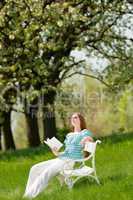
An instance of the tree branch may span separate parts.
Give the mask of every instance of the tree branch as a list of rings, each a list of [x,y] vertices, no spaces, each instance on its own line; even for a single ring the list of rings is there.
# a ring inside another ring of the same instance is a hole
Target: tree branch
[[[84,62],[86,60],[79,60],[81,61],[75,62],[73,63],[66,68],[64,72],[63,70],[62,76],[61,74],[60,81],[61,81],[65,79],[65,75],[67,74],[69,70],[71,70],[72,67],[76,65],[80,65],[79,64]]]
[[[127,56],[125,59],[125,57],[121,57],[113,55],[110,55],[105,52],[105,51],[100,48],[100,49],[96,46],[92,44],[89,44],[88,46],[96,50],[96,51],[110,60],[113,59],[117,59],[125,61],[127,60]]]
[[[72,76],[77,74],[89,77],[95,79],[99,81],[107,87],[113,90],[113,86],[112,86],[105,82],[102,78],[94,76],[94,75],[84,73],[80,72],[74,72],[69,75],[63,78],[66,79],[72,77]]]

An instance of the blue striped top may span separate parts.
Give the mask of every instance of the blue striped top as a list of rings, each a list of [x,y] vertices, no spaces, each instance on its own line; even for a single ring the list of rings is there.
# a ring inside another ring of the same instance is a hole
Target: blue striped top
[[[67,134],[66,138],[64,142],[65,146],[65,150],[61,155],[60,153],[59,158],[64,159],[80,159],[84,158],[83,149],[83,145],[80,144],[80,143],[83,138],[88,136],[92,137],[92,132],[86,129],[83,130],[79,132],[74,132]]]

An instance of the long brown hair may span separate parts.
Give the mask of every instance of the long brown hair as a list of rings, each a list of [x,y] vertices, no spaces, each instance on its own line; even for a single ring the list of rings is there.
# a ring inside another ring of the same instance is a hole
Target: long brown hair
[[[73,114],[77,114],[77,115],[79,118],[80,122],[80,126],[81,130],[88,128],[86,126],[86,124],[85,119],[81,113],[77,112],[74,113],[70,116],[72,117]],[[74,131],[74,128],[71,124],[71,131]],[[70,119],[71,119],[72,118],[70,118]]]
[[[72,118],[73,114],[77,114],[77,115],[79,118],[80,122],[80,126],[81,130],[86,129],[87,128],[85,119],[81,113],[77,112],[76,112],[71,115]],[[83,151],[84,157],[85,158],[89,156],[91,154],[89,152],[85,151]],[[71,127],[71,131],[73,132],[74,131],[74,127],[72,125]]]

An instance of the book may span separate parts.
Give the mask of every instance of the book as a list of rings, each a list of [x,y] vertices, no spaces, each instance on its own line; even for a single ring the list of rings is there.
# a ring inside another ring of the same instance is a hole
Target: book
[[[56,137],[52,137],[51,139],[47,138],[47,140],[44,140],[44,143],[48,145],[51,149],[56,148],[58,152],[58,150],[63,146],[63,142],[62,144]]]

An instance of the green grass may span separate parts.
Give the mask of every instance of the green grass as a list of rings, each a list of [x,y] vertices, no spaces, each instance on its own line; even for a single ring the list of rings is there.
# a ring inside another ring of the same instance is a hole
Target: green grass
[[[70,200],[108,200],[132,200],[133,198],[133,141],[133,133],[128,135],[116,135],[102,139],[102,144],[98,145],[96,156],[96,161],[97,173],[101,182],[100,186],[90,179],[77,182],[72,190],[68,190],[68,189],[65,185],[61,188],[56,178],[50,181],[48,186],[43,193],[42,193],[35,199],[40,200],[63,200],[61,199]],[[40,147],[35,149],[31,149],[19,150],[15,152],[0,153],[0,200],[18,200],[22,199],[23,191],[24,193],[25,185],[27,180],[30,167],[34,164],[54,157],[46,147],[42,146]]]

